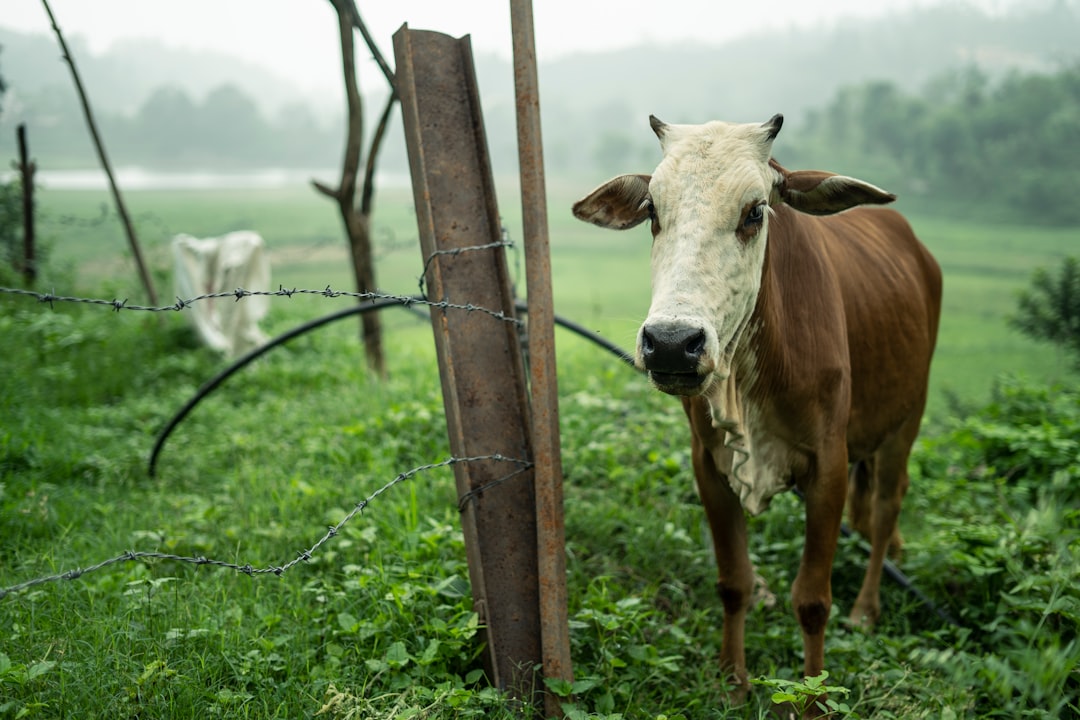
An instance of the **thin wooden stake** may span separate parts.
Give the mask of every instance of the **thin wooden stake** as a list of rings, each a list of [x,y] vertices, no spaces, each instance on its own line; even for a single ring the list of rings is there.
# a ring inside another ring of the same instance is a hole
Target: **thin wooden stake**
[[[25,124],[19,124],[17,128],[17,138],[19,153],[19,159],[18,168],[20,172],[23,198],[23,217],[24,231],[23,254],[21,269],[25,284],[29,287],[34,285],[37,274],[35,243],[34,192],[34,184],[35,164],[30,159]]]
[[[70,52],[65,40],[47,0],[42,1],[63,53],[63,58],[69,66],[91,136],[102,167],[106,174],[119,217],[125,230],[141,281],[146,291],[151,305],[159,305],[156,293],[131,221],[116,181],[103,143],[98,132],[90,105],[73,57]]]

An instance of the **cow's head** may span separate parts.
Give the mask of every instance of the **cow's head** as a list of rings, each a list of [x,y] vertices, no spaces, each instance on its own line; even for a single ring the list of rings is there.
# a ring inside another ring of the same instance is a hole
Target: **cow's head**
[[[733,355],[753,313],[761,284],[771,205],[784,202],[801,211],[816,214],[832,214],[863,203],[890,203],[895,197],[874,186],[852,178],[816,171],[787,171],[771,159],[772,144],[782,125],[781,114],[761,125],[710,122],[703,125],[668,125],[651,116],[650,123],[660,142],[664,157],[652,175],[623,175],[606,182],[572,207],[577,218],[611,229],[629,229],[649,219],[653,236],[652,263],[652,304],[638,335],[636,361],[658,389],[673,394],[697,396],[730,374]]]

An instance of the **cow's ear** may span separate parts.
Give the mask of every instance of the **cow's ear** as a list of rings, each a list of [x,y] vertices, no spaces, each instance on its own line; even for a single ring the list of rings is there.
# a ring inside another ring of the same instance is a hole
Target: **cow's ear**
[[[814,215],[826,215],[833,214],[864,204],[886,204],[894,201],[896,196],[874,185],[854,178],[821,171],[787,171],[774,160],[770,160],[770,165],[778,174],[777,191],[781,200],[797,210]]]
[[[632,228],[650,217],[650,209],[648,201],[650,176],[642,174],[629,174],[616,177],[604,183],[573,205],[573,215],[579,219],[606,228],[620,230]]]

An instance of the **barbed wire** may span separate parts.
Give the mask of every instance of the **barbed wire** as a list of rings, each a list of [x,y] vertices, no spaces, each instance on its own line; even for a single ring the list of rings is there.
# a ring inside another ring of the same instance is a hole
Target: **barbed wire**
[[[106,203],[101,201],[98,206],[98,212],[97,216],[78,215],[71,213],[64,213],[42,212],[39,222],[43,226],[69,228],[80,230],[96,230],[104,228],[108,225],[119,227],[121,222],[119,214]],[[154,226],[155,230],[163,235],[170,235],[175,234],[168,222],[155,212],[139,212],[131,214],[131,222],[141,230],[149,226]]]
[[[119,214],[109,208],[107,203],[101,202],[99,206],[99,213],[95,216],[68,214],[44,213],[39,220],[42,225],[69,227],[79,229],[99,229],[110,221],[119,224]],[[376,259],[381,259],[391,254],[416,248],[418,242],[415,237],[405,240],[399,240],[391,227],[378,227],[373,230],[373,254]],[[152,225],[164,236],[173,236],[177,234],[169,223],[159,215],[153,212],[132,213],[131,219],[136,226]],[[340,235],[334,234],[314,236],[306,246],[308,250],[329,247],[340,248],[344,253],[348,246],[342,243]]]
[[[43,222],[82,229],[96,228],[101,226],[111,219],[118,219],[118,215],[110,212],[108,205],[103,202],[98,205],[99,214],[93,217],[70,214],[63,214],[45,215],[42,219]]]
[[[502,231],[502,240],[480,245],[462,247],[444,250],[436,250],[429,254],[425,261],[419,280],[419,289],[422,297],[427,298],[425,286],[426,282],[426,273],[437,256],[448,256],[455,257],[463,253],[500,248],[513,248],[514,244],[508,238],[504,227]]]
[[[47,293],[17,288],[0,287],[0,294],[31,297],[51,307],[56,303],[72,303],[111,307],[115,311],[127,310],[153,312],[181,311],[198,302],[216,299],[233,298],[236,302],[249,297],[285,297],[290,298],[294,295],[310,295],[330,298],[347,297],[363,301],[392,300],[404,306],[421,305],[440,310],[459,310],[484,313],[497,319],[521,326],[521,321],[503,312],[472,304],[456,304],[448,300],[434,301],[415,297],[375,292],[362,292],[335,290],[329,284],[323,289],[288,289],[280,285],[278,290],[272,291],[247,290],[243,288],[205,294],[186,299],[177,298],[173,305],[149,306],[129,304],[127,300],[91,298],[59,295],[52,292]]]
[[[90,566],[32,579],[15,585],[0,588],[0,600],[39,585],[64,580],[74,580],[116,564],[151,559],[230,569],[249,576],[272,574],[279,577],[299,563],[310,561],[316,552],[327,542],[338,535],[344,526],[368,507],[371,502],[397,485],[421,473],[458,464],[486,461],[507,463],[517,465],[518,469],[469,492],[462,496],[459,502],[459,510],[464,511],[465,506],[487,490],[520,475],[534,466],[532,461],[511,458],[497,454],[463,457],[451,457],[443,461],[419,466],[401,473],[355,505],[337,524],[333,525],[308,549],[299,551],[296,557],[282,565],[269,565],[257,568],[250,564],[239,564],[210,558],[203,556],[193,557],[153,551],[126,551]]]

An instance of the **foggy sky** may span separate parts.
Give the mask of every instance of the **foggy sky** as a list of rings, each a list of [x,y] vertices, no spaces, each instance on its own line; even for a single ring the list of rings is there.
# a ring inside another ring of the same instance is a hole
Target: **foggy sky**
[[[102,52],[115,42],[133,38],[153,38],[172,46],[223,51],[262,64],[311,91],[313,77],[327,84],[326,91],[339,92],[337,78],[340,59],[335,16],[329,2],[316,0],[185,0],[181,3],[158,0],[49,0],[61,28],[67,37],[82,36],[94,52]],[[689,41],[714,44],[762,30],[831,25],[846,18],[878,17],[907,9],[963,0],[893,0],[889,3],[873,3],[862,0],[774,0],[766,4],[744,1],[688,0],[538,0],[534,2],[537,54],[543,60],[578,52],[599,51],[651,42],[667,44]],[[511,57],[509,0],[476,0],[461,4],[444,0],[399,0],[395,2],[357,0],[358,9],[384,54],[392,56],[391,35],[406,21],[412,29],[436,30],[456,36],[470,34],[474,51]],[[3,0],[0,26],[24,32],[52,33],[41,0]],[[1018,0],[965,0],[969,4],[1000,12]]]

